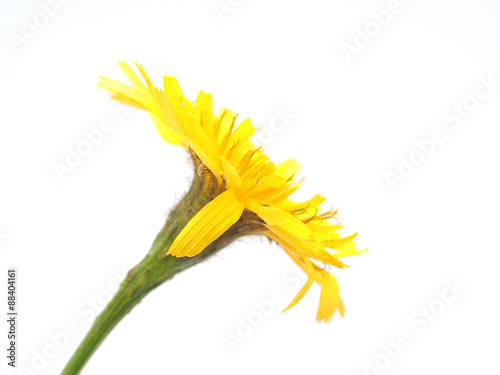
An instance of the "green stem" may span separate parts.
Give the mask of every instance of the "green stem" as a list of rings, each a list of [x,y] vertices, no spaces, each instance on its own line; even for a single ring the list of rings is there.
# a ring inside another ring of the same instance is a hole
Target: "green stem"
[[[138,265],[131,269],[114,297],[101,314],[97,317],[90,330],[62,372],[62,375],[75,375],[79,373],[95,351],[120,320],[152,290],[178,273],[206,259],[240,236],[262,232],[262,226],[254,221],[254,215],[244,212],[241,218],[233,226],[196,256],[179,258],[166,254],[174,240],[187,223],[209,202],[220,193],[218,183],[214,176],[205,171],[204,173],[196,173],[190,190],[186,195],[171,212],[167,221],[155,240],[149,253]],[[199,170],[199,165],[195,159],[195,171]]]
[[[63,375],[78,374],[105,338],[125,315],[131,311],[133,307],[139,303],[149,292],[166,280],[170,279],[177,273],[201,261],[201,257],[197,259],[191,258],[178,258],[170,256],[164,256],[156,257],[148,255],[142,262],[129,272],[128,276],[121,285],[117,293],[104,310],[96,319],[87,335],[82,342],[75,353],[66,366],[62,373]],[[153,250],[158,246],[153,245]],[[172,241],[168,241],[169,246]]]
[[[101,343],[122,318],[139,302],[141,298],[131,298],[128,290],[130,285],[122,286],[103,312],[98,316],[87,335],[80,345],[75,353],[64,369],[62,374],[78,374]]]

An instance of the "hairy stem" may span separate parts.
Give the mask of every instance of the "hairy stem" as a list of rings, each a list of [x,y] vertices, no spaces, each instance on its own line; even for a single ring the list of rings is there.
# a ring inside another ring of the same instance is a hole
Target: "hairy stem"
[[[206,259],[235,239],[243,235],[256,233],[260,227],[246,219],[245,215],[225,233],[195,257],[175,257],[166,254],[175,238],[194,215],[219,193],[219,186],[215,178],[206,171],[202,171],[200,174],[196,173],[190,190],[171,212],[164,226],[158,235],[146,257],[136,266],[130,270],[126,278],[121,284],[119,290],[101,314],[97,317],[90,330],[62,372],[62,375],[74,375],[79,373],[95,351],[120,320],[152,290],[178,273]],[[195,159],[195,171],[199,169]]]

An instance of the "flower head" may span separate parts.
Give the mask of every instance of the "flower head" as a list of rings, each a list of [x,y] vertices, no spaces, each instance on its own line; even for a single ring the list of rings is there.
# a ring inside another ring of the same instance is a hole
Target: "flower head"
[[[296,305],[315,281],[322,286],[317,320],[328,322],[338,309],[343,316],[344,307],[340,297],[337,281],[324,267],[320,267],[316,262],[341,268],[347,267],[339,258],[359,254],[353,241],[355,234],[343,238],[339,230],[343,227],[331,221],[336,218],[336,211],[321,212],[321,205],[326,199],[318,194],[305,202],[295,202],[288,197],[301,186],[295,179],[301,166],[292,159],[276,165],[266,156],[261,147],[257,147],[250,141],[255,129],[248,118],[237,125],[237,115],[226,109],[214,115],[211,95],[201,90],[194,104],[184,96],[175,78],[170,76],[164,76],[163,90],[156,88],[142,67],[138,66],[145,83],[137,76],[127,64],[122,62],[120,66],[133,85],[129,85],[104,77],[98,86],[114,91],[114,98],[128,104],[147,110],[160,133],[167,142],[183,146],[197,158],[200,172],[205,169],[208,177],[216,181],[218,194],[191,219],[176,238],[168,251],[171,255],[179,257],[194,257],[239,221],[244,220],[261,226],[263,234],[282,245],[287,254],[308,274],[308,280],[285,310]]]

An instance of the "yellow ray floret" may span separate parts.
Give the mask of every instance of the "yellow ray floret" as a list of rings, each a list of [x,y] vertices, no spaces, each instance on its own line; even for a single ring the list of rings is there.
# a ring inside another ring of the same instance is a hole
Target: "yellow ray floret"
[[[198,254],[234,224],[240,217],[244,209],[244,205],[237,200],[232,190],[227,190],[216,197],[204,207],[193,217],[176,238],[174,242],[167,253],[178,256],[193,256]]]
[[[180,257],[193,257],[200,253],[239,220],[245,211],[255,215],[253,221],[262,224],[267,236],[281,244],[288,254],[308,275],[308,280],[288,306],[285,311],[299,302],[315,281],[322,287],[317,317],[318,321],[329,321],[337,310],[343,315],[344,307],[340,298],[338,284],[331,274],[317,265],[314,261],[342,268],[347,266],[338,258],[362,253],[356,247],[353,241],[357,234],[342,237],[340,231],[343,227],[330,221],[336,217],[336,211],[322,212],[321,205],[326,199],[319,194],[304,202],[295,202],[289,198],[301,185],[295,180],[301,166],[292,159],[279,164],[273,163],[260,147],[256,147],[251,141],[255,128],[249,119],[237,123],[237,114],[225,109],[214,115],[211,95],[202,91],[198,95],[195,102],[191,102],[184,96],[176,79],[165,75],[162,89],[156,88],[143,68],[138,66],[142,81],[126,63],[122,62],[120,67],[130,81],[131,85],[104,77],[98,86],[112,91],[115,99],[148,111],[161,135],[168,142],[182,146],[195,154],[202,167],[207,169],[217,182],[220,193],[194,216],[182,230],[169,249],[168,254]]]

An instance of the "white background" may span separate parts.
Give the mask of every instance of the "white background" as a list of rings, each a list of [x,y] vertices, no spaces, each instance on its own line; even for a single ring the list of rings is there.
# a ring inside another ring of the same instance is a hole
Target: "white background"
[[[2,355],[1,374],[59,374],[88,329],[91,298],[105,299],[118,274],[134,266],[146,253],[169,210],[187,188],[190,173],[185,152],[162,141],[146,113],[136,110],[117,112],[108,92],[96,87],[99,75],[125,80],[116,63],[122,60],[141,63],[150,71],[175,75],[187,96],[194,100],[200,88],[213,94],[217,109],[227,105],[268,133],[260,141],[276,162],[292,156],[302,162],[306,179],[298,198],[324,194],[329,205],[338,207],[349,230],[359,232],[359,244],[370,252],[346,260],[350,269],[336,270],[347,315],[326,325],[314,322],[320,291],[316,284],[299,305],[284,314],[279,313],[301,286],[289,279],[300,272],[279,247],[259,238],[247,238],[225,249],[215,258],[181,274],[149,295],[109,336],[85,368],[83,374],[238,374],[309,373],[336,374],[448,374],[499,373],[498,227],[500,86],[454,130],[442,115],[474,94],[480,77],[500,82],[499,5],[493,1],[407,1],[400,4],[401,10],[348,61],[340,45],[353,44],[358,29],[364,30],[374,18],[372,12],[387,9],[387,1],[234,1],[220,18],[212,1],[68,1],[16,49],[11,35],[22,36],[23,25],[44,10],[37,1],[1,1],[1,34],[0,235],[0,258],[5,305],[7,267],[18,269],[18,365],[33,369],[33,359],[49,353],[43,371],[11,371]],[[51,165],[65,160],[68,146],[75,148],[84,138],[83,131],[97,128],[103,119],[111,119],[115,129],[60,182]],[[385,172],[397,173],[400,156],[408,160],[418,141],[429,137],[436,128],[444,129],[446,140],[392,191],[386,181]],[[267,300],[275,289],[285,296],[244,341],[229,348],[223,334],[237,334],[238,324],[259,312],[253,303]],[[396,341],[401,332],[407,332],[412,343],[388,361],[382,345]],[[59,336],[71,322],[79,331],[54,353],[51,335]],[[285,109],[296,117],[276,130],[268,130],[276,111]],[[466,286],[451,303],[441,301],[447,281]],[[416,325],[416,316],[431,304],[436,314]],[[8,341],[3,332],[0,340],[3,354]],[[387,368],[374,371],[368,363]]]

